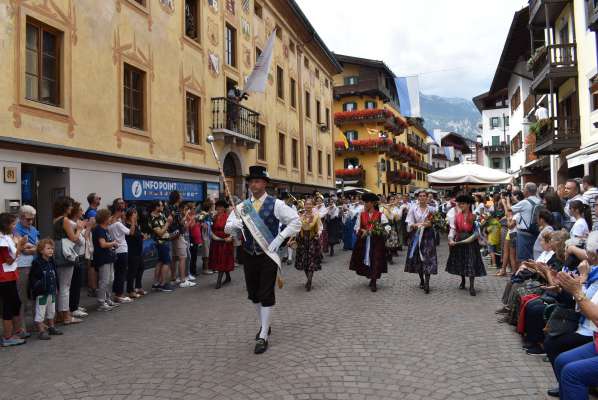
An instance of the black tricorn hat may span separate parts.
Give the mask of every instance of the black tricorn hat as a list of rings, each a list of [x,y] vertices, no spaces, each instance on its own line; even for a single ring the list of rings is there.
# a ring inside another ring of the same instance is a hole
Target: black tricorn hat
[[[378,196],[372,193],[364,193],[361,197],[362,201],[367,202],[378,202],[379,200]]]
[[[249,175],[245,176],[247,181],[254,179],[262,179],[268,182],[270,182],[270,178],[266,169],[264,166],[255,165],[249,167]]]

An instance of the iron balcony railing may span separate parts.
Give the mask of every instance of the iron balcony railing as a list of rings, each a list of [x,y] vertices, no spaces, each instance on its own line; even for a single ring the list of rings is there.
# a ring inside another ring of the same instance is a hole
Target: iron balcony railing
[[[258,123],[259,113],[241,105],[237,102],[224,97],[212,98],[212,131],[228,131],[234,135],[243,138],[251,139],[254,141],[259,140],[258,129]]]

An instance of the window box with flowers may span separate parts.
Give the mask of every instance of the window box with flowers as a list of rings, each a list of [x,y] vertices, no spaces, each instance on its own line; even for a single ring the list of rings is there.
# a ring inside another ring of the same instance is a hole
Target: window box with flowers
[[[392,112],[386,109],[364,109],[362,110],[350,111],[336,112],[334,115],[334,120],[336,125],[341,125],[345,123],[357,121],[370,121],[383,122],[390,118],[394,118]]]

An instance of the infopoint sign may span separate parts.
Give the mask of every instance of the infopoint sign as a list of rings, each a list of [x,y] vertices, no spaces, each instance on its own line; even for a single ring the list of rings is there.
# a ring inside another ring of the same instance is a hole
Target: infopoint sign
[[[184,201],[204,201],[205,183],[200,181],[180,180],[156,177],[124,175],[123,178],[123,198],[127,201],[140,201],[163,200],[168,200],[169,194],[175,190],[179,192]]]

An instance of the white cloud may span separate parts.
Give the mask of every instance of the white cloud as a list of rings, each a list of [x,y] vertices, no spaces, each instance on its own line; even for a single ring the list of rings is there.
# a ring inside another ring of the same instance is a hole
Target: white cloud
[[[398,75],[420,75],[420,85],[422,92],[444,96],[470,98],[487,90],[493,77],[514,13],[527,4],[525,0],[317,0],[296,0],[326,44],[332,51],[342,54],[382,60]]]

